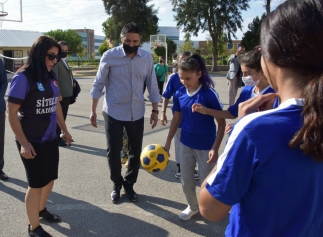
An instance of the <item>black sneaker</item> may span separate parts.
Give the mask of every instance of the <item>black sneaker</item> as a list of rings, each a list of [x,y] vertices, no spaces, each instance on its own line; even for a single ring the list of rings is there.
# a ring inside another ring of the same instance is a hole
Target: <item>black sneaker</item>
[[[30,224],[28,227],[28,236],[31,237],[54,237],[51,235],[42,228],[41,225],[40,225],[32,231],[31,229],[30,231]]]
[[[121,186],[119,185],[114,184],[114,187],[112,192],[111,193],[111,199],[113,203],[116,203],[120,198],[120,194]]]
[[[175,172],[175,177],[179,179],[181,178],[181,175],[180,164],[176,164],[178,168],[176,174]]]
[[[128,187],[123,189],[125,190],[124,191],[130,201],[135,202],[139,201],[138,200],[138,198],[136,193],[133,189],[133,187]]]
[[[50,213],[46,208],[45,206],[45,209],[39,212],[39,217],[40,217],[47,221],[47,222],[51,222],[56,223],[61,221],[61,218],[57,215]]]

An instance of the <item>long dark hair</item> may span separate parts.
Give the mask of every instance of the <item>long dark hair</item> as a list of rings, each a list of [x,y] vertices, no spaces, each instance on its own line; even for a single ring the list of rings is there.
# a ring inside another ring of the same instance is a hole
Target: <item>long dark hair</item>
[[[24,69],[29,71],[32,77],[35,81],[43,83],[43,81],[46,77],[46,75],[48,72],[45,61],[48,50],[54,47],[58,48],[58,53],[60,56],[61,52],[61,48],[59,44],[53,39],[47,36],[39,36],[33,44],[30,50],[29,56],[26,64],[22,66],[23,67],[18,70],[18,72]]]
[[[214,88],[214,83],[208,74],[205,63],[202,57],[198,54],[194,54],[189,57],[185,58],[183,61],[179,62],[178,67],[179,70],[196,72],[197,74],[200,70],[202,74],[200,78],[200,81],[203,87],[207,88],[210,87]]]
[[[303,150],[305,154],[310,155],[315,161],[323,161],[323,69],[323,0],[288,0],[282,4],[274,11],[269,14],[263,21],[262,25],[261,38],[262,52],[264,57],[275,65],[288,70],[295,75],[295,82],[302,90],[302,95],[304,99],[303,116],[304,122],[302,127],[295,135],[289,143],[290,147],[299,147]]]

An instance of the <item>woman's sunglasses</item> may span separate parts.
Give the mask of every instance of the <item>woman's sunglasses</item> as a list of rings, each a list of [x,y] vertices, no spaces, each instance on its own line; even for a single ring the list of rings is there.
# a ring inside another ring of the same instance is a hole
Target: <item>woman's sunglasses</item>
[[[55,59],[58,61],[59,61],[61,56],[60,55],[50,54],[45,54],[47,55],[49,60],[52,61]]]

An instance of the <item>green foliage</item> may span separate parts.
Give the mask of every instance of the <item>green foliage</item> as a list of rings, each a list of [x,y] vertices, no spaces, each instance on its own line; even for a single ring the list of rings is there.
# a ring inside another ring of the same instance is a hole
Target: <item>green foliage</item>
[[[102,0],[107,13],[110,17],[102,24],[103,28],[103,31],[107,37],[109,39],[114,42],[119,42],[121,30],[123,26],[130,22],[134,22],[141,28],[142,34],[142,42],[146,42],[150,40],[150,35],[156,34],[158,30],[158,20],[157,14],[158,10],[154,9],[154,4],[147,4],[153,0]]]
[[[231,40],[231,36],[235,37],[235,34],[238,29],[242,29],[242,21],[241,11],[250,8],[248,4],[249,0],[205,0],[201,1],[191,0],[172,0],[173,10],[175,13],[175,18],[178,27],[182,27],[184,32],[192,32],[196,37],[201,29],[203,31],[209,31],[213,46],[213,55],[212,72],[217,69],[218,46],[218,42],[223,36],[223,34],[227,35],[227,39]]]
[[[196,52],[196,49],[194,47],[194,43],[191,39],[191,37],[190,33],[185,33],[184,38],[184,44],[181,46],[179,46],[180,53],[181,52],[185,51]]]
[[[59,30],[50,31],[45,34],[57,41],[66,41],[68,45],[68,49],[69,49],[68,55],[76,54],[79,53],[80,47],[81,45],[82,47],[82,38],[76,31],[69,29],[70,30],[65,30],[57,29]]]
[[[110,49],[108,45],[106,40],[104,40],[101,44],[98,49],[99,54],[101,55],[99,56],[102,56],[104,52]]]
[[[260,44],[260,40],[261,26],[262,21],[265,17],[265,14],[263,14],[260,19],[257,15],[256,19],[255,17],[252,22],[248,24],[248,29],[250,29],[246,32],[244,34],[242,38],[241,45],[245,46],[247,52],[251,50],[256,46]]]
[[[168,59],[171,59],[172,55],[176,52],[177,48],[177,46],[175,42],[174,41],[167,38],[166,37],[167,49],[167,55]],[[154,51],[157,56],[163,56],[165,59],[165,53],[166,55],[165,48],[166,47],[160,46],[162,47],[157,47]]]
[[[83,45],[79,45],[77,48],[77,53],[76,53],[79,58],[83,58],[86,54],[86,49]]]

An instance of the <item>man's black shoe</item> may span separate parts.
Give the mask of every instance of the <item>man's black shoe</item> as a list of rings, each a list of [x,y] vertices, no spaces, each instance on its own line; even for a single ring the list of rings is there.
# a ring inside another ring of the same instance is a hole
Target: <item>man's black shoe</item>
[[[111,199],[113,203],[115,203],[119,200],[120,196],[120,194],[121,186],[117,185],[114,185],[113,191],[111,193]]]
[[[58,145],[62,147],[67,146],[66,142],[64,142],[61,138],[58,142]]]
[[[127,187],[127,188],[125,187],[124,189],[125,193],[129,199],[129,200],[133,202],[137,202],[138,200],[137,194],[136,193],[133,189],[133,187]]]
[[[3,180],[8,180],[8,176],[1,170],[0,171],[0,179]]]

